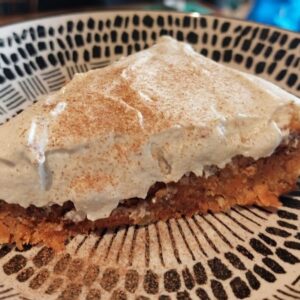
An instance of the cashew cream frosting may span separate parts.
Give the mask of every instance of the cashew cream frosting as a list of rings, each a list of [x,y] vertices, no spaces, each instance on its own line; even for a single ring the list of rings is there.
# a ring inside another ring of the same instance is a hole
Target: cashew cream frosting
[[[144,198],[150,186],[157,182],[177,182],[185,173],[192,172],[199,176],[208,175],[205,170],[212,164],[222,168],[236,155],[257,158],[270,156],[276,148],[289,134],[288,127],[293,114],[300,112],[300,99],[264,80],[219,64],[198,54],[187,44],[179,42],[169,37],[163,37],[155,46],[120,60],[107,67],[77,75],[64,88],[31,106],[12,120],[0,127],[0,198],[9,203],[17,203],[24,207],[31,205],[42,206],[72,200],[77,210],[86,214],[90,220],[107,217],[121,200],[135,197]]]

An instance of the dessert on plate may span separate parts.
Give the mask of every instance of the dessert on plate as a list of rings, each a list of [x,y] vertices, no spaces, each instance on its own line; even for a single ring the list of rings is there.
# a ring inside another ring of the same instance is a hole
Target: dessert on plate
[[[112,227],[131,224],[146,224],[160,220],[199,213],[224,211],[235,205],[280,206],[278,196],[294,188],[300,167],[299,135],[300,129],[300,100],[265,80],[224,66],[202,56],[194,51],[191,46],[165,36],[155,45],[148,49],[122,59],[107,67],[77,75],[62,89],[31,106],[22,113],[0,127],[0,219],[0,243],[15,242],[19,248],[25,244],[42,242],[59,249],[67,238],[79,232],[86,233],[102,227]]]

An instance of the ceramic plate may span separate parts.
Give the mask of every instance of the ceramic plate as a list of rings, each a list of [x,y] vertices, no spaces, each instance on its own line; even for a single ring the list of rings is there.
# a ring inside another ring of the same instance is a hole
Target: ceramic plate
[[[282,207],[277,211],[256,207],[235,207],[229,212],[161,222],[144,227],[130,226],[111,231],[106,229],[96,234],[85,236],[77,236],[69,242],[64,252],[55,254],[51,249],[42,246],[28,247],[20,252],[11,245],[2,245],[0,249],[0,299],[165,299],[300,299],[300,191],[295,191],[281,198]],[[162,35],[171,35],[179,40],[188,42],[199,52],[223,64],[266,78],[294,94],[300,96],[299,70],[300,66],[300,35],[253,23],[215,17],[161,12],[93,12],[40,19],[0,28],[0,124],[19,113],[42,95],[55,91],[72,78],[75,73],[103,67],[118,58],[148,47]]]

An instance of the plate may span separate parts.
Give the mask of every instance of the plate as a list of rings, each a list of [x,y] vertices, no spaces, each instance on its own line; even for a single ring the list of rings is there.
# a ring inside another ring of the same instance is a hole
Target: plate
[[[21,252],[12,245],[0,245],[0,299],[161,299],[300,299],[300,191],[295,191],[281,198],[283,206],[277,211],[256,207],[235,207],[228,212],[160,222],[144,227],[134,226],[122,227],[112,231],[106,229],[95,234],[86,236],[78,235],[68,243],[64,252],[55,254],[52,249],[43,246],[27,247]],[[299,70],[300,66],[300,38],[298,34],[253,23],[216,17],[163,12],[96,12],[58,16],[20,23],[0,28],[0,124],[19,113],[42,95],[55,91],[72,78],[75,73],[103,67],[122,56],[147,48],[162,35],[170,35],[180,40],[188,42],[199,52],[223,64],[266,78],[292,93],[300,96]]]

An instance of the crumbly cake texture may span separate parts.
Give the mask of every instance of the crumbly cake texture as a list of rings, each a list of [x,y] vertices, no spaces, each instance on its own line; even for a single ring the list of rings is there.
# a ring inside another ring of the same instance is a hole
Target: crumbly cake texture
[[[214,168],[214,175],[207,177],[198,177],[193,174],[187,174],[177,182],[167,184],[157,183],[150,188],[146,199],[139,199],[135,198],[122,201],[112,213],[110,217],[94,221],[86,220],[77,223],[65,217],[69,212],[75,210],[72,201],[65,202],[63,206],[55,205],[45,208],[39,208],[32,206],[26,209],[16,204],[9,204],[0,201],[0,243],[15,243],[20,249],[25,244],[32,244],[43,243],[57,250],[63,249],[65,240],[79,233],[84,234],[95,232],[99,229],[107,227],[115,227],[132,224],[138,224],[143,225],[171,218],[178,218],[184,215],[191,216],[196,213],[201,213],[225,211],[235,205],[253,205],[277,207],[281,205],[278,199],[279,195],[295,188],[296,182],[300,167],[300,146],[298,137],[293,137],[287,144],[279,147],[272,156],[256,160],[239,156],[234,158],[232,163],[227,164],[223,169]]]
[[[111,227],[132,224],[142,224],[201,212],[225,210],[236,204],[245,205],[254,204],[269,206],[279,206],[278,195],[292,189],[299,173],[298,140],[300,113],[300,100],[265,80],[221,65],[196,53],[190,46],[165,36],[153,47],[122,59],[105,68],[79,74],[61,90],[36,103],[7,123],[0,127],[0,140],[5,141],[0,148],[0,197],[3,201],[0,206],[0,237],[2,242],[16,242],[20,248],[22,244],[43,242],[57,248],[69,237],[79,232],[86,233],[102,227]]]

